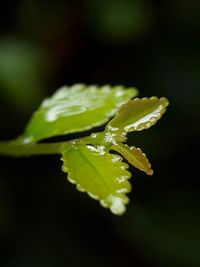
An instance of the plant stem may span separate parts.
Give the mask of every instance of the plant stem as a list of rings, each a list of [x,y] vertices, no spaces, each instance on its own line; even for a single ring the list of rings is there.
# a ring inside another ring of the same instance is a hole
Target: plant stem
[[[23,143],[23,138],[19,138],[15,140],[7,141],[0,141],[0,155],[7,156],[19,157],[23,157],[35,155],[44,155],[57,154],[61,154],[63,150],[67,149],[75,143],[81,145],[85,145],[91,143],[91,139],[90,136],[89,136],[78,139],[74,139],[69,141],[53,143]]]
[[[70,141],[68,142],[50,143],[32,144],[22,144],[15,142],[11,141],[5,142],[7,141],[3,142],[0,142],[0,155],[9,156],[19,157],[24,156],[40,155],[55,154],[60,154],[62,150],[63,150],[69,146],[70,145]]]

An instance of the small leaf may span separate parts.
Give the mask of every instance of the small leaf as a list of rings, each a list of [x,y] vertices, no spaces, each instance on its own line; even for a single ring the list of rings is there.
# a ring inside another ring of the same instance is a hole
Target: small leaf
[[[157,97],[153,97],[149,98],[141,98],[143,99],[136,98],[123,105],[116,115],[108,124],[106,128],[108,131],[119,132],[123,132],[140,131],[144,129],[147,129],[153,125],[159,120],[166,110],[166,108],[169,104],[167,99],[166,98],[162,98],[158,99]]]
[[[140,148],[132,147],[127,146],[129,145],[119,144],[111,147],[113,149],[120,153],[127,161],[135,167],[145,172],[146,174],[151,175],[153,174],[153,170],[151,169],[151,165],[148,160],[148,159],[145,154],[144,154]]]
[[[103,146],[99,146],[95,147],[90,145],[87,146],[75,145],[67,150],[63,151],[62,159],[64,163],[63,164],[63,171],[68,173],[68,177],[69,181],[77,185],[77,189],[84,192],[85,191],[93,198],[99,200],[102,206],[107,207],[115,214],[120,215],[125,212],[125,204],[127,204],[129,200],[125,194],[131,191],[131,187],[130,183],[126,180],[132,176],[127,170],[128,165],[120,160],[123,160],[120,156],[112,154],[105,152]]]
[[[94,86],[87,86],[83,84],[77,84],[70,87],[65,86],[60,89],[51,97],[43,101],[40,107],[33,115],[26,129],[23,137],[25,143],[35,142],[45,138],[71,133],[78,132],[90,129],[94,127],[99,126],[108,121],[122,105],[131,98],[137,95],[137,90],[133,88],[125,89],[121,86],[116,86],[112,87],[108,85],[100,87]]]

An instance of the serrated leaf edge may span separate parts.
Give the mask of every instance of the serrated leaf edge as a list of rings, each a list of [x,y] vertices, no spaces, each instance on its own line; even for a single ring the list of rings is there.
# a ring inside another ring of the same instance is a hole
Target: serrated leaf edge
[[[81,84],[78,83],[71,86],[66,86],[68,85],[63,86],[59,89],[51,96],[43,100],[43,101],[39,107],[33,114],[29,122],[25,128],[24,134],[22,136],[24,143],[28,144],[31,143],[35,143],[41,140],[52,137],[57,136],[67,135],[67,134],[83,132],[102,125],[109,121],[109,120],[119,109],[124,103],[138,94],[138,90],[134,87],[127,87],[127,88],[121,85],[116,85],[112,86],[107,84],[102,86],[94,85]],[[124,95],[127,93],[126,99],[117,104],[105,114],[104,115],[101,120],[99,120],[79,129],[75,127],[67,130],[60,134],[52,130],[51,133],[47,134],[43,137],[38,137],[34,134],[29,133],[29,128],[31,124],[32,119],[41,111],[39,110],[47,107],[52,105],[50,104],[54,101],[53,97],[57,100],[58,100],[62,99],[63,92],[66,88],[69,91],[68,94],[72,91],[81,91],[79,92],[86,91],[94,91],[98,90],[105,91],[110,91],[110,92],[114,91],[117,97],[119,97],[124,94]],[[131,91],[132,91],[132,96],[128,95],[128,91],[129,91],[129,95]]]
[[[144,172],[148,175],[153,175],[153,171],[151,167],[151,165],[145,153],[139,148],[133,147],[135,146],[130,147],[127,145],[121,144],[119,144],[111,147],[119,153],[126,159],[129,163],[130,164],[136,168],[139,169]],[[140,166],[137,164],[132,160],[131,159],[128,154],[130,152],[137,153],[137,155],[131,155],[136,158],[135,160],[140,162],[144,166]]]
[[[142,98],[135,98],[129,101],[123,105],[122,106],[117,112],[114,118],[107,124],[106,129],[108,131],[116,131],[119,129],[116,127],[110,126],[112,125],[112,121],[119,115],[126,111],[127,106],[131,104],[129,103],[137,103],[141,102],[142,103],[157,102],[159,103],[160,101],[160,105],[154,112],[157,116],[151,118],[150,122],[138,123],[137,127],[132,125],[136,123],[135,121],[133,124],[125,126],[123,130],[125,131],[123,132],[139,131],[150,128],[152,126],[160,119],[165,112],[166,111],[166,107],[169,105],[169,101],[164,97],[159,98],[155,96],[153,96],[149,98],[146,97]],[[147,114],[143,117],[149,116],[149,114]]]
[[[131,192],[131,185],[129,182],[130,190],[126,189],[126,192],[121,192],[124,193],[122,200],[120,197],[113,196],[111,193],[108,197],[109,199],[109,196],[112,200],[113,204],[114,205],[110,206],[105,202],[105,200],[100,199],[100,198],[89,191],[85,190],[79,183],[77,183],[73,177],[73,173],[68,169],[65,159],[63,157],[63,153],[66,151],[63,151],[62,154],[61,161],[63,161],[62,169],[64,173],[67,173],[67,180],[71,183],[76,185],[76,188],[78,191],[87,193],[92,199],[99,201],[100,205],[105,208],[109,208],[112,213],[116,215],[121,215],[126,211],[126,207],[125,205],[129,203],[129,199],[126,194]],[[128,175],[125,177],[122,178],[128,180],[131,178],[132,174],[128,171],[129,165],[122,161],[123,159],[124,158],[119,155],[114,154],[108,153],[113,156],[113,161],[120,162],[124,163],[123,164],[123,169],[126,170],[126,171]],[[121,205],[121,210],[119,213],[119,206],[116,210],[116,206],[118,206]]]

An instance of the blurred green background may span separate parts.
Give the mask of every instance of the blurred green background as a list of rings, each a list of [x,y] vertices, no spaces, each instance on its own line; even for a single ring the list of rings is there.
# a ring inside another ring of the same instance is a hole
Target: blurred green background
[[[124,266],[128,267],[165,266],[200,266],[200,209],[198,155],[199,128],[200,74],[200,2],[175,0],[168,1],[146,0],[111,0],[39,1],[35,0],[5,1],[1,2],[0,15],[0,139],[10,139],[20,134],[31,115],[45,96],[49,96],[59,87],[65,84],[69,85],[79,82],[94,84],[120,84],[139,87],[140,97],[165,96],[170,100],[170,106],[164,117],[158,124],[147,131],[130,134],[129,139],[130,144],[140,147],[147,153],[155,171],[154,176],[149,177],[133,169],[131,201],[124,216],[116,217],[100,206],[97,201],[92,200],[85,194],[81,194],[67,180],[65,174],[61,172],[61,162],[58,156],[52,156],[14,159],[0,156],[0,267],[39,267]]]

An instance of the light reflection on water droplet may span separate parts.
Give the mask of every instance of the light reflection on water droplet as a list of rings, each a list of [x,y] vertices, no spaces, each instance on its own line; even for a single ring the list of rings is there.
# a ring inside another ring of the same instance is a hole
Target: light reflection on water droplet
[[[87,145],[86,147],[90,150],[99,154],[100,155],[104,155],[105,153],[105,146],[97,146],[95,147],[91,145]]]
[[[88,192],[88,195],[92,198],[96,200],[98,200],[98,196],[93,194],[90,192]]]
[[[20,140],[22,144],[28,144],[32,142],[33,142],[33,138],[31,135],[30,137],[24,138],[21,140]]]
[[[48,122],[52,122],[56,120],[61,117],[70,116],[82,113],[86,111],[87,109],[87,107],[86,106],[72,105],[74,106],[65,103],[61,103],[58,105],[54,106],[47,111],[45,115],[45,120]]]
[[[121,193],[119,194],[124,193],[128,193],[128,192],[127,188],[120,188],[122,189],[118,189],[117,192],[117,193]]]
[[[123,199],[118,197],[112,196],[114,195],[109,195],[107,199],[109,203],[110,201],[111,203],[110,210],[115,214],[119,214],[119,215],[125,212],[125,208],[126,210],[124,203],[123,204]]]

